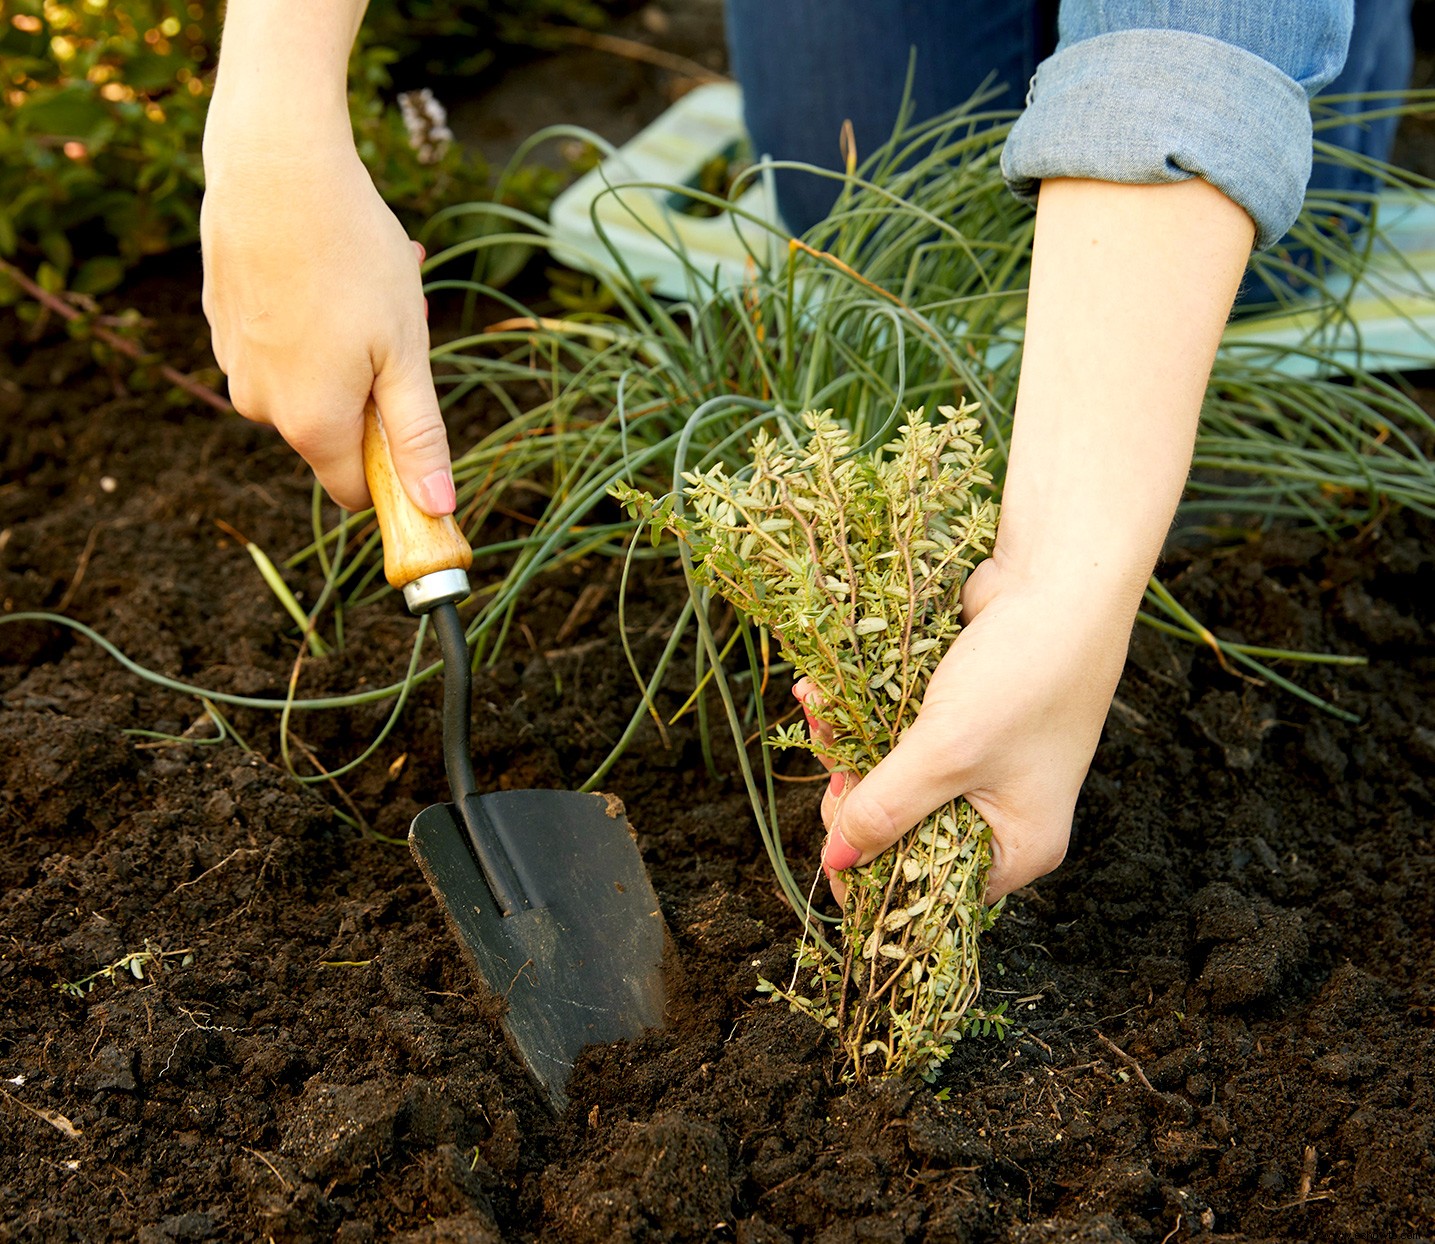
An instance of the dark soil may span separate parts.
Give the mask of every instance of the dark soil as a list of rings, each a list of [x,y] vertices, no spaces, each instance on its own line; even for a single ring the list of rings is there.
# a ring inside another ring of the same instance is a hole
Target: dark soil
[[[989,941],[989,999],[1006,999],[1019,1025],[1012,1037],[964,1045],[936,1085],[841,1083],[819,1030],[754,993],[756,977],[784,971],[796,931],[763,861],[740,781],[708,776],[691,726],[643,734],[607,782],[626,802],[675,941],[684,980],[667,1030],[585,1055],[557,1119],[500,1038],[497,1003],[472,978],[401,839],[413,813],[444,794],[436,684],[425,685],[380,754],[336,788],[299,786],[279,768],[276,718],[239,710],[231,719],[251,748],[202,742],[213,730],[196,701],[140,681],[89,641],[53,625],[0,624],[0,1240],[400,1239],[459,1241],[906,1241],[1420,1240],[1435,1237],[1435,801],[1433,527],[1398,515],[1339,547],[1303,534],[1169,558],[1165,573],[1189,608],[1224,633],[1275,645],[1368,654],[1369,667],[1295,675],[1361,718],[1352,726],[1222,669],[1209,654],[1141,629],[1081,806],[1071,856],[1059,873],[1018,895]],[[56,327],[33,343],[10,317],[0,321],[0,608],[64,609],[147,666],[221,690],[281,696],[299,648],[293,627],[219,519],[279,556],[307,543],[309,483],[300,463],[263,428],[124,391]],[[624,726],[636,696],[616,639],[615,567],[599,560],[550,575],[528,600],[504,651],[475,685],[475,763],[490,787],[565,786],[584,780]],[[393,597],[350,615],[344,653],[304,663],[301,694],[383,684],[401,674],[415,625]],[[208,358],[192,277],[134,288],[132,302],[163,315],[151,338],[180,367]],[[302,745],[332,769],[377,733],[384,705],[298,719]],[[628,622],[640,662],[654,658],[682,599],[678,577],[659,569],[639,584]],[[785,821],[798,857],[815,866],[817,785],[785,784]],[[138,980],[123,967],[75,996],[60,989],[144,949],[164,959]],[[460,446],[494,415],[475,408],[454,420]]]
[[[475,91],[473,83],[457,80],[435,84],[415,81],[414,85],[433,85],[450,109],[450,124],[459,142],[500,169],[533,134],[550,126],[571,126],[575,121],[617,146],[628,141],[681,95],[727,70],[723,0],[678,0],[674,3],[633,5],[632,10],[614,22],[604,46],[559,46],[541,56],[525,57],[513,51],[496,68],[502,76]],[[559,142],[539,146],[532,157],[562,167],[571,145]],[[566,37],[582,39],[585,32],[569,30]],[[656,51],[658,64],[642,58]]]
[[[796,924],[777,896],[738,780],[708,776],[691,726],[644,733],[607,782],[626,802],[675,941],[682,977],[667,1030],[585,1055],[557,1119],[498,1033],[499,1003],[476,984],[401,839],[414,812],[444,794],[436,685],[421,689],[387,746],[341,786],[301,787],[282,771],[273,715],[230,714],[250,750],[220,742],[196,700],[143,683],[83,637],[51,625],[0,623],[0,1240],[817,1241],[1415,1241],[1435,1239],[1435,848],[1431,831],[1435,735],[1431,524],[1396,516],[1344,546],[1287,534],[1234,550],[1171,553],[1165,572],[1186,605],[1221,633],[1275,645],[1368,654],[1368,668],[1295,675],[1362,719],[1352,727],[1222,669],[1210,655],[1141,629],[1080,809],[1070,858],[1058,873],[1017,896],[989,940],[988,998],[1006,1000],[1020,1025],[1009,1039],[963,1046],[936,1085],[842,1083],[819,1031],[753,992],[787,965]],[[0,614],[55,608],[94,627],[143,665],[226,692],[281,696],[300,648],[292,625],[219,519],[279,557],[308,541],[309,480],[299,461],[263,429],[123,387],[53,325],[38,339],[0,316]],[[527,601],[507,648],[475,684],[474,761],[488,787],[571,786],[588,776],[625,725],[636,695],[617,642],[613,567],[597,561],[549,576]],[[620,142],[690,84],[691,76],[583,47],[510,71],[505,95],[455,107],[459,136],[498,161],[542,121],[579,118]],[[345,652],[303,664],[301,693],[390,684],[404,667],[415,626],[394,597],[349,615]],[[127,290],[126,299],[159,317],[148,340],[181,368],[210,364],[193,274],[185,272]],[[633,13],[617,31],[722,69],[719,7],[706,1]],[[293,724],[301,745],[331,769],[362,750],[386,717],[385,705],[307,716]],[[629,606],[630,639],[641,662],[654,659],[683,598],[675,574],[646,574]],[[782,812],[795,855],[815,867],[817,785],[785,785]],[[58,989],[146,949],[164,966],[97,976],[76,995]],[[476,407],[453,420],[459,446],[496,417]],[[1426,141],[1409,128],[1406,159]]]

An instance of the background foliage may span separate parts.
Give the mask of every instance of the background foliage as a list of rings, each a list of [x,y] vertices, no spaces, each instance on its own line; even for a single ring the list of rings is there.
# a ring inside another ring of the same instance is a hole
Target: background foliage
[[[0,0],[0,254],[33,269],[43,263],[45,283],[94,294],[112,289],[135,261],[196,241],[202,182],[200,145],[216,60],[223,6],[209,0]],[[493,62],[502,48],[533,41],[546,23],[600,24],[616,0],[469,0],[373,0],[351,64],[350,98],[360,152],[385,198],[413,230],[441,207],[485,198],[491,190],[487,168],[453,148],[436,164],[421,164],[408,142],[391,87],[395,63],[407,57],[401,73],[409,85],[424,85],[427,77],[471,75]],[[542,210],[556,188],[552,174],[534,174],[510,191],[528,208]]]
[[[632,6],[625,0],[471,0],[465,3],[448,0],[371,0],[364,24],[370,41],[391,50],[400,62],[397,75],[402,85],[424,85],[435,79],[458,77],[468,78],[494,67],[504,49],[529,47],[541,42],[543,27],[562,24],[597,28],[606,24],[610,14]]]

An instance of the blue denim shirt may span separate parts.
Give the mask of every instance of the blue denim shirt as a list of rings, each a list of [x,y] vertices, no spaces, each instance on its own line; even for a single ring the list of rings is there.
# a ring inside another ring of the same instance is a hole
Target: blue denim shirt
[[[1033,76],[1025,110],[1013,128],[1002,157],[1003,171],[1016,194],[1031,200],[1045,177],[1079,177],[1125,183],[1152,184],[1204,177],[1246,210],[1256,223],[1258,249],[1277,242],[1298,215],[1311,169],[1313,139],[1308,99],[1338,75],[1348,50],[1355,0],[1064,0],[1060,14],[1060,44]]]

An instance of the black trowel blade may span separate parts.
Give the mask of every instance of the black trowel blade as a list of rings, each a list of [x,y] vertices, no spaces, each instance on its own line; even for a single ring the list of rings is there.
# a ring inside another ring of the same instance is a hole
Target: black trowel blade
[[[578,1051],[589,1044],[631,1038],[663,1023],[665,1003],[663,972],[665,924],[620,802],[612,797],[568,791],[510,791],[484,795],[480,800],[523,880],[533,908],[502,916],[471,850],[453,804],[432,805],[414,818],[409,835],[411,849],[445,910],[449,923],[488,987],[507,1002],[505,1026],[514,1047],[559,1110],[566,1105],[565,1087]]]

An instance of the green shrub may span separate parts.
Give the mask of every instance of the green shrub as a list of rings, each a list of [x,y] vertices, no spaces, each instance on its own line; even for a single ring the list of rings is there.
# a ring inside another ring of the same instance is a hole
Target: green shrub
[[[19,256],[30,267],[42,262],[74,290],[99,294],[115,286],[134,262],[196,241],[203,180],[200,147],[216,62],[221,6],[180,0],[0,0],[0,71],[5,107],[0,112],[0,256]],[[518,0],[442,5],[421,0],[380,0],[373,5],[350,65],[350,99],[359,151],[384,196],[413,233],[439,208],[488,197],[488,169],[452,146],[434,163],[423,163],[410,145],[391,88],[390,67],[404,50],[412,54],[424,36],[443,36],[440,49],[521,37],[524,21],[601,20],[602,8],[585,0]],[[553,174],[518,182],[526,209],[543,209],[556,188]],[[434,63],[450,70],[461,69],[475,53],[439,51]],[[435,242],[447,245],[466,227],[460,217]]]
[[[505,46],[537,47],[544,25],[576,25],[592,28],[603,26],[612,12],[631,7],[630,0],[480,0],[461,3],[450,0],[373,0],[364,22],[371,41],[393,50],[406,69],[428,78],[469,77],[493,67],[499,49]]]
[[[0,254],[29,256],[37,251],[76,288],[93,293],[112,287],[135,260],[193,240],[197,235],[201,174],[199,151],[217,28],[201,7],[141,0],[118,9],[92,0],[73,6],[20,1],[6,6],[0,41],[6,108],[0,115]]]

